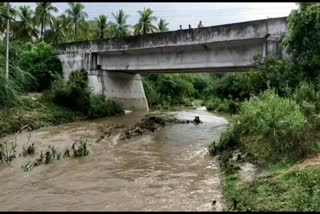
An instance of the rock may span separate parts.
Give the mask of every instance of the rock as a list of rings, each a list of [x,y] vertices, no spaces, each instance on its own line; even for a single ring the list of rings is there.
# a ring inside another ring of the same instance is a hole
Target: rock
[[[199,117],[200,116],[195,116],[195,119],[192,121],[197,124],[202,123],[202,122]]]

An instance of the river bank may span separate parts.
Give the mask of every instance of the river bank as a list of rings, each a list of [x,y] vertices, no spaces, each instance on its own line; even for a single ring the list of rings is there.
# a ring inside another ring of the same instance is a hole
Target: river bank
[[[0,110],[0,138],[5,136],[9,134],[20,132],[24,130],[34,130],[38,129],[42,127],[61,124],[80,120],[85,119],[85,115],[80,112],[74,111],[64,107],[46,101],[41,98],[42,94],[32,94],[23,97],[24,101],[24,105],[17,107],[4,108]]]

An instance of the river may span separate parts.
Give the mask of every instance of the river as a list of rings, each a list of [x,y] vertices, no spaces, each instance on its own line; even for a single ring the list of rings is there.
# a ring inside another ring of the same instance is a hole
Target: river
[[[222,210],[218,162],[207,153],[207,147],[210,142],[218,139],[220,134],[226,127],[227,121],[202,109],[164,113],[174,115],[180,119],[192,119],[196,116],[200,116],[203,124],[173,124],[162,128],[151,134],[134,138],[127,142],[117,141],[117,135],[106,138],[99,143],[95,142],[99,135],[99,128],[108,125],[121,124],[128,126],[136,124],[145,114],[132,112],[125,115],[92,121],[84,121],[43,128],[27,133],[23,133],[6,137],[0,140],[16,140],[18,153],[28,141],[36,144],[36,153],[50,145],[54,145],[57,150],[63,152],[66,146],[70,146],[81,138],[87,139],[90,152],[89,156],[57,160],[52,163],[35,167],[30,171],[26,172],[20,167],[28,162],[28,157],[15,158],[10,166],[1,166],[0,171],[0,206],[2,211],[118,211],[203,211]],[[216,200],[216,205],[212,207],[212,200]]]

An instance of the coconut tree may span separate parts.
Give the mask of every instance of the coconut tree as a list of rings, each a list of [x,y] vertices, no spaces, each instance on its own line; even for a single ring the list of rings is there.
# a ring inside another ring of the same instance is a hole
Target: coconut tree
[[[87,21],[83,21],[80,26],[79,29],[78,37],[77,38],[81,40],[91,40],[96,38],[96,34],[91,24]]]
[[[52,14],[54,12],[58,12],[58,9],[51,4],[53,3],[47,2],[39,2],[36,7],[35,14],[35,20],[37,24],[40,24],[40,36],[41,40],[44,40],[44,31],[47,25],[51,24],[52,21],[54,17]]]
[[[143,34],[152,33],[157,31],[157,27],[152,23],[157,20],[157,18],[151,14],[153,14],[153,11],[149,8],[147,8],[142,11],[138,11],[140,18],[137,24],[134,26],[135,30],[135,34]]]
[[[168,24],[165,20],[161,18],[158,24],[158,28],[159,32],[165,32],[169,30],[168,27],[167,29]]]
[[[6,14],[7,16],[7,3],[1,2],[0,3],[0,14],[3,14],[0,17],[0,30],[1,38],[5,32],[7,21]],[[9,18],[10,16],[9,23],[11,27],[15,22],[15,17],[17,13],[17,12],[9,3]],[[10,29],[12,33],[12,28],[10,28]]]
[[[73,26],[74,32],[74,40],[78,39],[77,38],[78,29],[83,23],[88,16],[84,9],[85,8],[83,4],[79,3],[70,2],[69,4],[70,8],[66,10],[66,13],[70,19],[71,22]]]
[[[108,27],[107,16],[103,15],[100,15],[97,19],[96,17],[97,27],[96,31],[97,37],[97,38],[102,39],[106,38]]]
[[[34,17],[34,11],[29,7],[31,6],[27,6],[23,5],[25,6],[20,6],[18,12],[17,10],[17,15],[19,19],[15,24],[13,28],[14,28],[14,33],[15,38],[23,42],[32,41],[33,38],[37,38],[38,34],[37,33],[37,29],[36,29],[33,17]]]
[[[67,35],[69,31],[70,27],[70,22],[68,18],[63,14],[53,19],[53,20],[50,26],[50,30],[47,33],[46,39],[47,37],[49,42],[55,45],[63,41],[67,40]]]
[[[113,18],[114,16],[115,22],[113,23],[111,23],[111,35],[114,37],[124,37],[130,35],[130,31],[129,29],[130,27],[131,26],[126,23],[128,17],[129,16],[125,14],[123,10],[118,10],[120,11],[116,14],[112,13]]]

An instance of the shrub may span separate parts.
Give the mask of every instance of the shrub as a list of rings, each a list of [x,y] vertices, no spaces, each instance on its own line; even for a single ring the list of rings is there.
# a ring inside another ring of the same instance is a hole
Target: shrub
[[[232,139],[232,142],[239,142],[239,146],[243,151],[247,152],[250,157],[256,160],[268,160],[272,162],[280,160],[296,160],[301,158],[310,152],[311,152],[315,145],[315,139],[311,138],[306,132],[308,128],[305,117],[298,104],[293,99],[280,97],[271,90],[268,90],[259,97],[255,97],[241,104],[239,114],[233,118],[233,127],[226,136],[231,136],[234,138],[221,138],[219,145],[221,149],[229,148],[228,139]]]
[[[88,113],[88,117],[91,118],[95,118],[107,116],[111,116],[117,114],[119,114],[123,112],[122,106],[116,102],[112,100],[106,100],[105,96],[103,95],[96,95],[92,94],[90,97],[90,107]]]
[[[42,42],[35,44],[28,42],[22,48],[19,54],[17,63],[20,68],[26,71],[33,75],[36,79],[36,84],[34,84],[32,89],[36,91],[41,91],[50,88],[52,82],[56,74],[62,75],[62,66],[60,61],[55,53],[54,49],[48,44]]]
[[[224,99],[216,98],[212,98],[212,99],[205,101],[204,105],[206,106],[207,110],[212,111],[222,112],[229,113],[234,113],[238,112],[239,108],[239,103],[230,99]]]
[[[183,78],[176,74],[165,74],[160,76],[159,76],[157,80],[158,92],[160,94],[160,98],[164,100],[165,100],[171,104],[184,104],[184,98],[189,97],[193,97],[194,93],[194,89],[192,83],[189,82]]]
[[[66,83],[61,77],[56,76],[56,80],[53,83],[52,87],[46,96],[48,100],[52,100],[56,104],[67,107],[74,110],[80,111],[87,115],[90,107],[90,91],[87,85],[86,78],[81,71],[75,70],[70,73],[70,77]]]
[[[238,146],[239,144],[239,139],[236,132],[231,128],[222,133],[220,139],[218,143],[214,142],[212,142],[209,146],[209,152],[211,155],[215,155],[220,154],[224,151],[228,150],[232,150]]]
[[[231,99],[236,99],[243,100],[249,98],[250,95],[249,80],[245,74],[225,74],[223,76],[212,81],[212,84],[203,92],[205,93],[207,98],[214,97],[216,97],[222,99],[226,98]]]
[[[57,104],[71,109],[77,111],[79,111],[86,115],[90,118],[94,118],[113,115],[118,114],[123,112],[121,105],[114,101],[106,100],[104,95],[94,95],[90,90],[87,84],[87,75],[84,70],[75,70],[70,73],[69,78],[66,83],[61,77],[57,76],[55,81],[53,83],[51,90],[47,92],[45,96],[47,100],[52,101]]]
[[[307,114],[310,115],[311,112],[307,109],[311,109],[311,104],[313,109],[312,113],[316,113],[316,112],[320,111],[320,96],[318,92],[317,92],[313,83],[310,83],[302,82],[296,90],[294,96],[293,96],[298,104],[304,109],[307,110]]]
[[[294,100],[287,98],[281,98],[272,91],[268,90],[262,94],[262,96],[243,103],[240,108],[239,114],[235,119],[234,130],[239,133],[241,145],[250,153],[257,159],[270,159],[274,160],[284,158],[301,158],[308,150],[311,142],[308,142],[305,134],[306,128],[306,120],[299,106]]]

